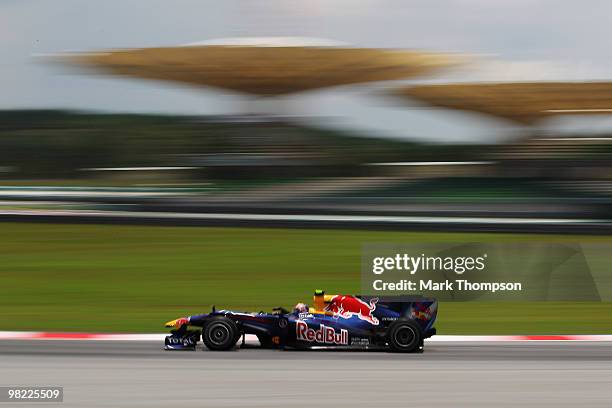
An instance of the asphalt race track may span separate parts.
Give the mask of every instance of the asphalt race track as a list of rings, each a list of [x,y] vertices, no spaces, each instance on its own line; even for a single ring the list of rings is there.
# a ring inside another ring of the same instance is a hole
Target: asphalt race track
[[[380,352],[284,351],[244,349],[233,352],[188,351],[164,352],[156,342],[63,341],[7,341],[0,341],[0,385],[55,385],[64,387],[64,407],[158,407],[195,406],[228,407],[390,407],[398,406],[439,407],[545,406],[550,407],[612,407],[612,342],[429,343],[424,354],[402,355]],[[18,403],[18,407],[41,406],[37,404]]]

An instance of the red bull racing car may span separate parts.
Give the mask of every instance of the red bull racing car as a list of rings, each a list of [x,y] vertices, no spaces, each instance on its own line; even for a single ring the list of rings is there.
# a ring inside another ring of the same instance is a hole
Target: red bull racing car
[[[414,297],[394,297],[382,298],[346,295],[327,295],[318,289],[314,296],[314,304],[311,308],[299,303],[292,312],[279,307],[272,313],[247,313],[225,310],[214,310],[210,313],[180,318],[166,323],[166,327],[172,328],[171,333],[165,339],[165,350],[194,350],[200,338],[208,349],[217,351],[234,350],[241,337],[243,346],[246,335],[255,335],[263,348],[294,349],[333,348],[346,349],[381,349],[397,352],[419,352],[423,350],[423,340],[434,335],[437,330],[433,327],[437,314],[437,302],[434,298]]]

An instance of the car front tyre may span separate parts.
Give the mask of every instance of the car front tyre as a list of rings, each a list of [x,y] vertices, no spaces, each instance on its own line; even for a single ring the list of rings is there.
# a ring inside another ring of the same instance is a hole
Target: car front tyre
[[[218,351],[225,351],[233,349],[240,336],[240,333],[234,321],[225,317],[215,317],[208,321],[202,332],[202,340],[203,342],[209,350]]]

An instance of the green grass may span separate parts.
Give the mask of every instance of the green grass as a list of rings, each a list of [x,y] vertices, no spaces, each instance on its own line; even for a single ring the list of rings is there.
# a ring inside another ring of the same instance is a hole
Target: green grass
[[[0,223],[0,330],[130,331],[137,332],[163,331],[162,322],[181,316],[207,311],[213,303],[220,307],[250,310],[270,309],[275,306],[289,306],[299,301],[309,301],[314,288],[323,288],[329,292],[359,293],[361,248],[364,242],[433,242],[514,241],[537,240],[572,242],[581,241],[612,242],[612,237],[562,237],[512,234],[413,233],[368,231],[159,227]],[[487,303],[441,303],[438,327],[440,333],[500,334],[511,333],[612,333],[612,303],[581,302]]]

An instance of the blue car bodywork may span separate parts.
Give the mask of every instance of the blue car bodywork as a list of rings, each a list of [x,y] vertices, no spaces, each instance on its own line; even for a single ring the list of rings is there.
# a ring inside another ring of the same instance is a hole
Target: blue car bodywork
[[[436,333],[434,326],[437,314],[437,302],[434,298],[412,297],[396,297],[378,298],[362,296],[340,295],[326,295],[320,291],[315,294],[315,306],[310,308],[307,312],[287,311],[280,308],[272,313],[246,313],[227,310],[214,310],[210,313],[181,318],[167,323],[166,327],[174,327],[170,335],[166,337],[165,348],[169,350],[194,350],[200,338],[209,349],[218,350],[234,349],[239,340],[248,334],[257,336],[262,347],[285,349],[335,348],[352,349],[390,349],[394,351],[419,352],[423,347],[423,339],[430,337]]]

